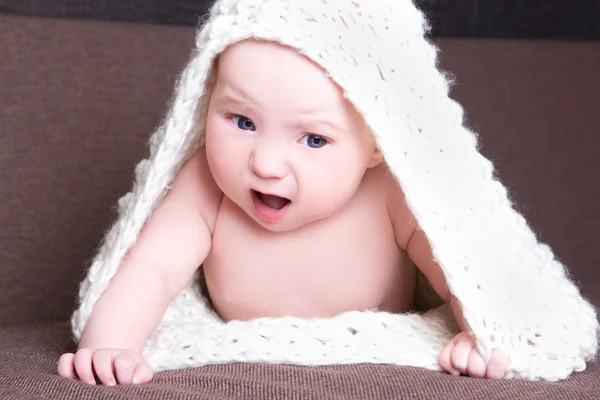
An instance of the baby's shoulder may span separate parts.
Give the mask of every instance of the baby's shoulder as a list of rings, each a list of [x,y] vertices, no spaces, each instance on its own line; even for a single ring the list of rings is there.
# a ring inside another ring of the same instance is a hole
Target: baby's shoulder
[[[365,186],[368,190],[378,194],[378,195],[387,200],[391,196],[402,195],[401,189],[399,192],[399,184],[385,163],[381,162],[378,166],[369,169],[365,175]]]
[[[223,194],[219,187],[215,181],[209,167],[206,155],[206,151],[203,147],[187,161],[178,173],[175,184],[179,186],[181,190],[185,192],[185,197],[192,201],[212,232],[216,219],[217,214],[221,203]]]
[[[394,176],[385,163],[383,163],[372,169],[369,177],[370,181],[371,191],[378,193],[385,205],[387,214],[394,229],[397,240],[399,244],[405,245],[416,227],[416,222],[409,208],[399,182]]]

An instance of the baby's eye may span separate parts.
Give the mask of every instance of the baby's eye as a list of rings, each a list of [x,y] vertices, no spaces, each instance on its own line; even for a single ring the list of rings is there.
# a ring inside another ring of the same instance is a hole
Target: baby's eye
[[[256,129],[252,121],[249,119],[245,117],[237,115],[233,115],[229,117],[232,121],[239,129],[244,130],[251,131],[255,131]]]
[[[319,148],[323,147],[327,143],[326,139],[320,136],[312,134],[308,134],[310,135],[305,135],[302,139],[303,143],[307,145],[312,148]]]

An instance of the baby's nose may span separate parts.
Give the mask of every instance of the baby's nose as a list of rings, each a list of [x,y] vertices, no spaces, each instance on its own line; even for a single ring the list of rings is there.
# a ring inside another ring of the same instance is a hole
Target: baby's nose
[[[268,145],[257,146],[251,154],[249,161],[249,168],[258,176],[264,179],[274,178],[275,179],[281,179],[285,177],[287,169],[282,151],[272,144]]]

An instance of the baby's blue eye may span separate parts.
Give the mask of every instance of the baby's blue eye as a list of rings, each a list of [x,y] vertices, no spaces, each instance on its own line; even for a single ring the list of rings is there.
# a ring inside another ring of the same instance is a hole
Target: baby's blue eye
[[[323,147],[327,143],[326,139],[320,136],[312,134],[310,134],[303,137],[303,142],[307,145],[312,148],[319,148]]]
[[[231,117],[232,120],[237,127],[242,130],[253,131],[257,130],[256,129],[252,121],[245,117],[236,115]]]

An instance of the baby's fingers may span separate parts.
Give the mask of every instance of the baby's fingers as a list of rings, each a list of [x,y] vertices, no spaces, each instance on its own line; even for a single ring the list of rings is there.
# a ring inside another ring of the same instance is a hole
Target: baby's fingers
[[[103,384],[108,386],[112,386],[116,385],[116,381],[113,373],[112,364],[113,355],[111,350],[98,350],[93,354],[92,359],[94,370],[99,379]]]
[[[152,378],[153,372],[149,365],[142,359],[131,354],[120,354],[115,360],[115,369],[119,383],[124,384],[140,384],[149,382]]]
[[[134,374],[134,383],[139,384],[147,383],[151,380],[153,376],[153,372],[151,368],[147,362],[141,360],[135,369]]]
[[[468,361],[471,351],[474,346],[473,340],[469,336],[467,333],[462,332],[453,339],[455,346],[452,352],[451,359],[453,367],[458,370],[462,373],[467,373],[467,369]]]
[[[491,379],[500,379],[504,378],[510,360],[508,356],[504,352],[499,349],[493,349],[491,355],[490,360],[487,366],[487,377]]]
[[[469,356],[468,361],[467,370],[467,374],[472,377],[482,378],[486,376],[486,365],[485,361],[479,352],[476,347],[473,347]]]
[[[84,382],[94,385],[96,384],[95,378],[92,371],[92,360],[93,350],[84,348],[77,351],[74,358],[74,364],[76,373],[79,379]]]
[[[123,353],[114,358],[114,366],[116,374],[117,379],[120,384],[131,384],[133,381],[133,377],[134,369],[139,359],[133,355],[129,353]]]
[[[438,358],[438,363],[442,369],[446,371],[455,376],[461,375],[459,371],[453,367],[451,360],[451,355],[454,348],[454,341],[450,341],[444,348],[440,354]]]
[[[66,378],[73,379],[78,379],[75,371],[74,362],[75,354],[71,353],[64,353],[60,358],[58,362],[58,372],[59,376]]]

